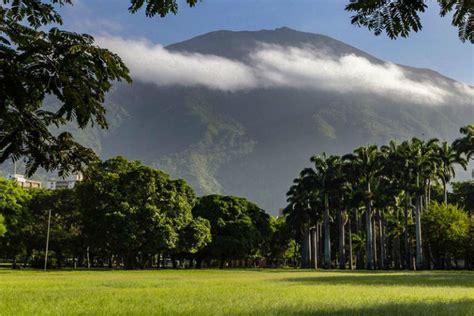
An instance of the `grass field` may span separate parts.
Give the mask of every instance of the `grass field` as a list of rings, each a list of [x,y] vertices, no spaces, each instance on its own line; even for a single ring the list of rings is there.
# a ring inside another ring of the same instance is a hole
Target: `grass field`
[[[0,315],[154,315],[158,314],[169,315],[181,314],[194,315],[236,314],[241,315],[348,315],[474,315],[474,273],[470,272],[337,272],[293,270],[188,270],[144,271],[71,271],[49,272],[0,270]]]

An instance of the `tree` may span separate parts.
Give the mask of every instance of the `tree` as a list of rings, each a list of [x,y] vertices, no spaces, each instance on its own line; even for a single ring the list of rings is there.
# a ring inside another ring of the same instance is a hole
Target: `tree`
[[[49,3],[33,0],[10,1],[6,0],[0,8],[0,93],[0,163],[10,159],[17,160],[24,157],[26,164],[26,174],[31,175],[40,167],[50,171],[57,168],[63,173],[82,169],[83,164],[91,162],[95,157],[94,153],[76,142],[70,133],[64,132],[55,135],[50,130],[51,126],[60,127],[69,122],[75,122],[81,129],[91,124],[97,124],[101,127],[107,127],[105,116],[106,111],[102,104],[106,93],[110,90],[113,81],[130,80],[127,69],[118,56],[105,49],[95,46],[92,36],[63,31],[53,26],[48,32],[43,30],[45,26],[52,23],[62,24],[61,18],[52,4],[64,5],[72,2],[68,0],[53,0]],[[45,97],[53,97],[61,103],[56,109],[44,107]]]
[[[128,161],[121,157],[117,157],[95,165],[89,168],[85,175],[86,180],[77,187],[78,196],[83,214],[83,219],[87,245],[96,252],[106,254],[110,257],[117,256],[124,259],[128,268],[142,267],[148,264],[154,254],[171,253],[178,248],[179,234],[184,230],[193,228],[187,226],[194,220],[191,211],[195,200],[194,191],[182,180],[171,180],[168,175],[158,170],[147,167],[136,161]]]
[[[261,250],[266,244],[271,235],[270,217],[256,205],[242,198],[229,196],[209,195],[200,198],[193,210],[193,215],[207,219],[211,225],[212,242],[205,247],[200,253],[201,258],[219,260],[219,267],[223,268],[227,260],[239,260],[255,258],[261,256]]]
[[[474,215],[474,181],[467,181],[463,182],[456,182],[452,184],[453,190],[452,197],[453,203],[454,203],[460,206],[470,214],[470,216]]]
[[[409,163],[411,158],[410,143],[408,142],[403,142],[402,144],[398,144],[394,141],[390,141],[388,145],[382,146],[381,150],[384,156],[384,164],[382,172],[384,176],[392,181],[392,191],[398,193],[393,198],[392,203],[397,212],[399,207],[403,206],[403,229],[401,233],[403,233],[403,249],[404,251],[403,258],[400,258],[405,269],[409,268],[411,264],[411,253],[409,229],[411,223],[409,214],[411,201],[412,183],[412,172],[409,167]],[[394,216],[394,226],[398,226],[398,216]],[[402,256],[401,249],[400,250],[400,256]]]
[[[355,12],[351,21],[354,25],[367,27],[369,30],[373,30],[375,35],[380,35],[384,30],[390,38],[394,39],[400,36],[407,37],[412,31],[417,32],[423,28],[419,14],[425,12],[428,2],[423,0],[351,0],[349,4],[345,7],[348,12]],[[459,38],[462,42],[467,41],[474,43],[474,3],[471,1],[459,0],[437,0],[440,7],[440,16],[444,17],[453,11],[452,25],[458,28],[458,34]]]
[[[288,192],[288,205],[285,211],[287,225],[291,228],[291,232],[302,246],[302,261],[306,261],[309,242],[308,233],[322,218],[325,222],[325,230],[332,234],[338,230],[339,236],[335,238],[339,245],[335,257],[339,259],[339,266],[342,270],[346,267],[345,224],[348,228],[349,238],[349,258],[352,259],[352,242],[354,240],[357,254],[357,268],[364,268],[361,245],[365,243],[366,267],[370,269],[376,268],[403,267],[407,269],[412,266],[412,241],[416,241],[416,266],[420,268],[432,261],[432,240],[423,245],[423,237],[434,234],[421,229],[424,224],[423,214],[430,211],[430,204],[437,208],[443,202],[446,189],[441,187],[439,181],[448,184],[454,173],[455,164],[465,165],[466,160],[446,142],[441,143],[436,139],[425,141],[415,138],[398,144],[394,140],[378,150],[377,146],[371,145],[357,149],[351,154],[343,156],[342,162],[337,156],[312,156],[315,168],[304,168]],[[453,183],[453,192],[449,198],[465,208],[470,214],[474,208],[473,192],[471,182]],[[465,255],[466,269],[472,264],[472,244],[474,228],[468,238],[459,244],[456,251],[449,254],[453,258],[460,258]],[[337,249],[331,241],[327,242],[328,237],[324,242],[326,249]],[[333,225],[330,219],[335,213],[338,220],[337,225]],[[362,221],[358,215],[365,213],[365,235]],[[404,244],[399,240],[403,234]],[[416,235],[411,240],[410,235]]]
[[[416,204],[415,211],[415,224],[416,246],[416,264],[417,268],[423,268],[424,261],[422,239],[422,229],[421,216],[423,204],[423,195],[425,192],[425,180],[431,178],[433,174],[436,174],[436,156],[435,156],[438,139],[433,139],[425,143],[425,142],[417,138],[413,138],[408,151],[410,154],[410,158],[408,161],[408,167],[410,168],[412,176],[412,181]]]
[[[128,10],[133,13],[138,12],[141,8],[145,7],[145,13],[147,17],[152,17],[158,14],[163,17],[170,13],[176,14],[178,10],[178,5],[176,0],[131,0],[131,5]],[[191,7],[195,6],[200,0],[186,0],[186,3]]]
[[[13,181],[5,180],[0,178],[0,215],[4,220],[2,225],[6,231],[0,241],[1,249],[3,253],[14,259],[13,266],[15,266],[17,257],[20,253],[28,247],[29,241],[29,232],[32,225],[32,217],[29,211],[28,204],[31,198],[30,193],[26,191]]]
[[[333,200],[339,198],[338,192],[340,192],[344,182],[344,178],[342,176],[342,159],[338,156],[328,156],[324,153],[319,156],[313,156],[310,161],[314,163],[314,172],[312,173],[313,181],[316,185],[316,187],[312,189],[320,194],[324,209],[323,218],[324,234],[323,263],[326,268],[331,268],[331,248],[330,225],[330,196]]]
[[[295,249],[295,241],[292,234],[291,229],[287,220],[287,215],[274,218],[276,217],[271,217],[271,225],[273,230],[271,236],[269,243],[269,250],[267,256],[266,256],[269,263],[274,267],[286,266],[288,261],[293,259],[295,255],[294,251]]]
[[[466,213],[454,205],[448,204],[439,204],[435,202],[430,208],[423,213],[422,220],[424,231],[423,235],[435,264],[436,268],[445,268],[446,263],[450,260],[450,256],[455,256],[463,247],[468,236],[470,224]]]
[[[380,160],[380,154],[376,145],[369,145],[369,146],[356,149],[353,154],[343,156],[343,159],[352,164],[352,170],[356,172],[365,188],[365,195],[364,199],[366,204],[366,245],[367,269],[374,269],[373,237],[372,236],[372,206],[373,196],[371,188],[373,180],[377,176],[381,169]]]
[[[318,181],[313,169],[309,168],[305,168],[295,180],[287,193],[287,200],[288,204],[284,211],[288,225],[291,229],[296,242],[300,244],[301,258],[301,268],[309,268],[311,264],[311,258],[313,255],[315,267],[317,265],[317,255],[313,253],[315,249],[311,249],[310,232],[312,227],[319,224],[323,215],[321,211],[324,209],[324,203],[318,187]]]
[[[443,185],[444,199],[444,203],[448,204],[448,196],[447,187],[452,177],[455,177],[455,165],[459,165],[466,169],[467,167],[467,161],[451,146],[447,142],[443,142],[440,147],[437,148],[436,156],[440,163],[441,167],[439,171],[439,175],[442,181]]]
[[[182,257],[191,256],[195,254],[200,250],[210,243],[212,239],[211,234],[211,229],[209,221],[200,217],[195,218],[186,226],[179,232],[177,247],[171,251],[173,257]]]
[[[12,158],[15,162],[21,158],[25,159],[27,175],[31,175],[40,167],[48,171],[59,169],[61,174],[79,170],[97,158],[92,150],[79,144],[69,132],[52,133],[51,127],[61,128],[66,124],[75,124],[82,129],[95,124],[102,128],[107,128],[106,109],[103,105],[105,95],[111,88],[113,82],[124,80],[130,82],[129,71],[119,57],[106,49],[94,45],[94,39],[90,35],[64,31],[56,27],[46,30],[47,26],[52,24],[61,25],[63,20],[57,10],[58,6],[71,5],[73,0],[4,0],[0,10],[0,164]],[[169,13],[176,13],[178,8],[176,0],[131,0],[130,12],[134,13],[145,7],[145,14],[150,17],[158,14],[163,17]],[[58,107],[45,106],[45,98],[52,98],[58,101]],[[190,6],[194,6],[198,0],[186,0]]]
[[[469,125],[461,128],[460,131],[464,136],[454,141],[453,146],[458,152],[458,153],[462,153],[465,154],[467,160],[469,160],[474,157],[474,123],[473,125]]]
[[[79,253],[83,251],[82,229],[83,227],[74,190],[65,189],[61,190],[50,190],[40,189],[32,192],[32,197],[28,205],[29,211],[32,217],[32,230],[28,235],[27,252],[25,258],[25,263],[29,258],[33,249],[43,253],[46,240],[46,235],[49,218],[49,213],[51,211],[49,250],[53,252],[53,256],[59,269],[63,266],[65,258],[76,258]],[[42,258],[36,262],[42,267],[43,262]]]

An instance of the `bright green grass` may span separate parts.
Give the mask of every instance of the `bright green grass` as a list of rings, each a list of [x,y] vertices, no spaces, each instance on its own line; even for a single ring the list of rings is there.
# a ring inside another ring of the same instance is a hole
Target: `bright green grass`
[[[267,314],[340,315],[354,314],[367,315],[474,315],[474,272],[377,272],[319,272],[296,270],[231,270],[104,271],[70,271],[52,272],[0,270],[0,315],[158,315],[172,315],[176,314],[199,315],[232,314],[257,315]]]

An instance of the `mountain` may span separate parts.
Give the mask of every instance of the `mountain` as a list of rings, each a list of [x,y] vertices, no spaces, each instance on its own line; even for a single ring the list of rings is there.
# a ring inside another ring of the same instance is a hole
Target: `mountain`
[[[139,56],[130,42],[112,47],[121,56],[130,53],[130,57],[124,58],[134,74],[134,83],[130,85],[117,85],[107,100],[113,125],[108,131],[80,132],[81,139],[95,147],[105,159],[120,154],[131,159],[138,159],[190,182],[199,194],[221,193],[247,197],[273,214],[285,206],[285,195],[293,180],[302,168],[309,165],[309,157],[322,152],[342,154],[369,143],[382,144],[393,138],[401,140],[413,137],[434,137],[451,140],[458,136],[459,127],[474,122],[474,89],[430,70],[391,64],[347,44],[323,35],[301,32],[286,28],[273,30],[235,32],[231,31],[218,31],[206,34],[163,48],[146,47],[148,54],[164,54],[156,57],[157,70],[153,73],[154,61],[148,55]]]

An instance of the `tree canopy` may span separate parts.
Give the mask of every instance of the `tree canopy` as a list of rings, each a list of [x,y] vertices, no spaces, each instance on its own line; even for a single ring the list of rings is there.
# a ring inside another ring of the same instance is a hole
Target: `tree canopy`
[[[77,190],[80,202],[79,206],[83,211],[83,220],[86,228],[87,244],[96,251],[121,255],[127,259],[127,265],[132,267],[136,265],[135,258],[155,253],[169,252],[181,246],[183,252],[189,250],[194,251],[208,241],[206,234],[206,223],[200,221],[190,226],[193,219],[191,211],[194,204],[195,196],[193,190],[182,180],[172,180],[163,172],[147,167],[136,161],[129,161],[118,157],[90,167],[85,175],[88,180],[78,186]],[[188,239],[179,244],[180,237],[184,232]],[[106,232],[102,229],[107,226]]]
[[[43,168],[47,171],[58,169],[61,174],[77,171],[97,158],[94,152],[78,143],[71,133],[59,129],[66,124],[74,124],[82,129],[95,124],[103,128],[107,128],[106,109],[103,104],[106,95],[115,81],[131,81],[127,67],[115,53],[95,45],[93,36],[62,30],[56,26],[47,30],[47,26],[52,24],[61,25],[63,21],[57,9],[61,6],[74,4],[72,0],[3,0],[0,11],[0,164],[12,158],[15,162],[21,158],[25,161],[27,175],[31,175],[39,168]],[[134,13],[144,8],[147,16],[159,15],[163,17],[170,13],[176,13],[178,9],[177,0],[131,0],[129,11]],[[48,97],[59,101],[58,107],[45,106],[45,101]],[[190,6],[194,6],[198,0],[186,0]],[[54,133],[50,130],[55,126],[61,131]]]
[[[365,27],[373,31],[375,35],[379,35],[385,32],[390,38],[394,39],[398,37],[408,37],[411,32],[417,32],[422,30],[422,23],[420,15],[425,12],[429,4],[437,2],[439,6],[439,13],[442,18],[452,13],[451,24],[458,28],[458,33],[459,39],[463,42],[468,41],[474,44],[474,2],[465,0],[439,0],[435,1],[415,0],[350,0],[350,3],[346,6],[346,10],[354,13],[351,22],[355,25]]]
[[[223,267],[225,260],[249,258],[253,255],[257,255],[258,253],[266,243],[272,232],[270,224],[270,216],[267,214],[256,205],[243,198],[229,196],[212,195],[201,197],[193,210],[193,215],[208,219],[211,225],[212,242],[202,250],[201,255],[203,258],[216,259],[221,261],[220,265]]]
[[[422,214],[423,232],[424,238],[428,245],[427,249],[432,252],[428,254],[434,257],[437,268],[444,268],[446,263],[442,260],[448,259],[452,255],[456,255],[463,252],[464,244],[468,238],[470,223],[467,214],[456,206],[445,204],[434,203]]]
[[[349,266],[353,268],[352,242],[357,245],[356,266],[367,269],[394,267],[412,268],[414,261],[419,269],[440,265],[433,256],[442,254],[448,261],[465,256],[466,268],[474,263],[467,255],[473,244],[472,239],[465,238],[470,224],[466,221],[473,208],[472,182],[453,183],[453,194],[448,194],[448,187],[455,174],[455,168],[467,168],[467,160],[470,156],[470,125],[461,129],[462,136],[451,144],[434,139],[426,140],[415,138],[398,143],[394,141],[380,148],[374,145],[363,146],[342,157],[324,154],[310,158],[314,166],[303,170],[288,191],[288,205],[285,210],[287,223],[291,228],[296,240],[300,245],[302,267],[317,266],[318,256],[322,257],[323,265],[328,268],[334,266],[334,257],[338,258],[340,268],[345,269],[347,264],[345,234],[349,229]],[[449,243],[439,242],[438,234],[450,239]],[[451,216],[467,219],[459,225]],[[321,245],[323,249],[321,254],[314,255]],[[455,253],[452,249],[455,242],[457,249]],[[439,227],[444,220],[446,226]],[[447,203],[457,203],[459,207]],[[424,224],[431,226],[425,230]],[[365,250],[360,246],[365,242]],[[427,238],[428,245],[422,242]]]

